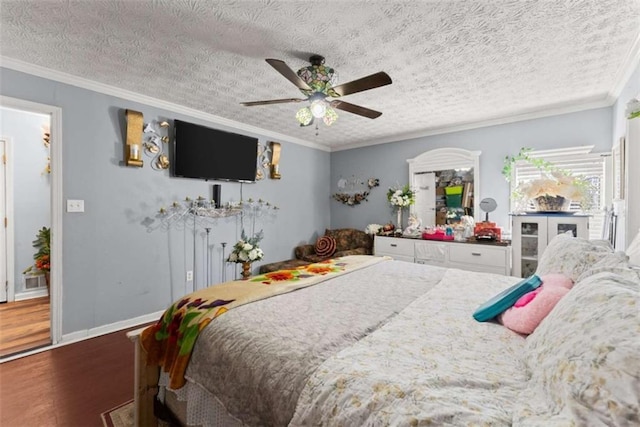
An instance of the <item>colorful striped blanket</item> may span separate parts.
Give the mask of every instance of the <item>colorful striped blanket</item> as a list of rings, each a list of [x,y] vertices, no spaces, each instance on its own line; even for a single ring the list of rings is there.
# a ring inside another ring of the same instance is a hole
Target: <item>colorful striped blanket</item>
[[[180,389],[185,383],[184,375],[195,343],[200,331],[214,319],[231,309],[242,305],[317,284],[333,277],[375,264],[386,258],[361,255],[353,255],[324,261],[290,270],[282,270],[261,275],[245,280],[228,282],[206,288],[187,295],[169,307],[157,323],[145,329],[141,336],[141,343],[147,354],[147,366],[161,366],[170,376],[169,388]]]

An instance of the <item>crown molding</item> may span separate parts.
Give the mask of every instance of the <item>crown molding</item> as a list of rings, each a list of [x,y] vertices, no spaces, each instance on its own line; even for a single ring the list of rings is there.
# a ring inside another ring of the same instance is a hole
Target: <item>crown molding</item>
[[[269,140],[284,141],[327,152],[335,152],[425,137],[505,124],[583,111],[591,109],[609,107],[616,101],[635,68],[640,61],[640,33],[630,50],[628,57],[619,74],[617,82],[604,98],[585,100],[548,107],[533,111],[451,126],[447,126],[355,143],[337,147],[332,147],[289,136],[211,114],[177,104],[116,87],[4,56],[0,56],[0,67],[6,68],[104,94],[144,104],[182,114],[231,128],[262,136]]]
[[[618,74],[617,82],[611,90],[609,91],[607,99],[611,102],[611,104],[615,103],[621,94],[625,86],[630,79],[632,74],[640,64],[640,34],[639,32],[629,52],[625,61]]]
[[[327,152],[331,151],[328,146],[289,136],[218,116],[188,107],[120,88],[62,72],[11,58],[4,56],[0,56],[0,67],[9,69],[85,89],[166,110],[214,123],[219,125],[265,137],[265,139],[292,143]]]
[[[475,129],[506,124],[566,114],[611,106],[612,102],[606,97],[598,99],[591,99],[545,107],[536,111],[525,112],[513,115],[466,123],[458,125],[429,129],[421,131],[397,135],[361,143],[356,143],[334,148],[330,152],[341,151],[394,142],[404,141],[414,139],[430,136],[445,134]]]

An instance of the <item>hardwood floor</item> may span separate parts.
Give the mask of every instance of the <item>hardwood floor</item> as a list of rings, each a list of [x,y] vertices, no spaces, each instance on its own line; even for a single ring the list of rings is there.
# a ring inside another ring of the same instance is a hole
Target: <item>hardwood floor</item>
[[[81,427],[102,426],[100,414],[124,402],[133,398],[134,378],[134,345],[125,335],[126,331],[120,331],[0,364],[0,425],[4,427],[42,426]]]
[[[0,304],[0,358],[16,353],[50,344],[50,309],[49,296],[8,303]]]

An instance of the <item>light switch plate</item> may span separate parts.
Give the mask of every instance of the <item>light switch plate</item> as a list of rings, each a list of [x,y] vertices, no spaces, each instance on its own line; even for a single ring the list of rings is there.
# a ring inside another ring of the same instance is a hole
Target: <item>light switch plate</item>
[[[73,212],[75,213],[80,212],[84,212],[84,200],[74,200],[68,199],[67,202],[67,212]]]

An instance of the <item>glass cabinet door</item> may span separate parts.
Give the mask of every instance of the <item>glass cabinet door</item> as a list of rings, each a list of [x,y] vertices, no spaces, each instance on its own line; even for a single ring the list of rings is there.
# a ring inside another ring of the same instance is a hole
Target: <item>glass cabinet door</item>
[[[512,246],[513,254],[513,263],[514,269],[513,274],[520,277],[528,277],[535,273],[538,266],[539,258],[546,246],[547,242],[547,222],[546,217],[539,216],[529,217],[521,217],[515,216],[513,222],[513,242]]]
[[[570,231],[573,237],[588,238],[588,217],[582,217],[578,216],[572,217],[560,216],[548,217],[548,242],[557,235]]]

